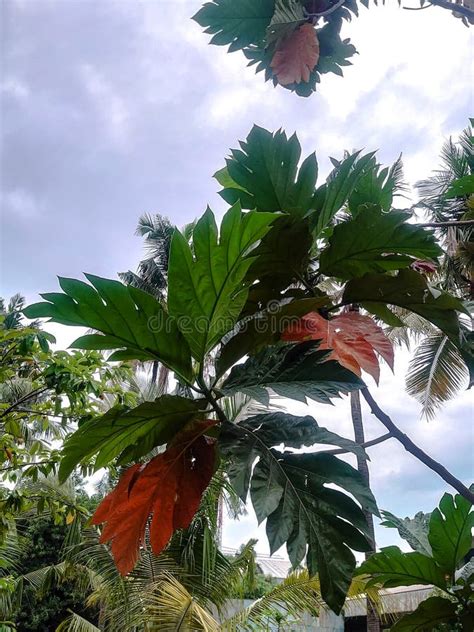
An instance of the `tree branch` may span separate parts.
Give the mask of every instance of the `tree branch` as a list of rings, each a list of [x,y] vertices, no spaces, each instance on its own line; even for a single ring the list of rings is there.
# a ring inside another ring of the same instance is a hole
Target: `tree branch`
[[[405,434],[398,428],[387,414],[382,411],[373,398],[367,388],[361,389],[361,391],[372,412],[383,425],[388,429],[392,436],[398,440],[404,447],[409,452],[435,472],[446,482],[455,489],[470,502],[474,505],[474,494],[459,480],[454,476],[442,465],[429,456],[420,448]]]
[[[474,11],[460,4],[455,3],[448,0],[429,0],[430,4],[436,6],[452,11],[452,12],[461,14],[469,19],[474,20]]]
[[[26,401],[47,391],[49,389],[46,387],[42,387],[32,391],[21,398],[15,402],[9,407],[0,414],[0,418],[4,417],[12,411],[22,403]]]
[[[474,227],[474,220],[462,220],[456,221],[452,221],[440,222],[418,223],[417,222],[416,226],[423,227],[429,227],[438,228],[436,227],[463,226],[468,227],[470,226]]]
[[[317,18],[326,16],[331,14],[341,7],[345,2],[347,0],[338,0],[338,2],[331,7],[324,11],[319,13],[311,13],[307,12],[306,14],[308,18]]]

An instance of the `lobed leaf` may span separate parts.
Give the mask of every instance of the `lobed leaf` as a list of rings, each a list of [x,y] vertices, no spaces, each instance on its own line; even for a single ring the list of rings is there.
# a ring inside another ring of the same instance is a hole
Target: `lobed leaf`
[[[348,464],[329,454],[317,453],[293,454],[273,448],[283,442],[287,447],[299,448],[320,442],[348,446],[348,441],[319,428],[312,417],[296,417],[282,412],[252,417],[236,425],[226,424],[219,438],[219,448],[228,461],[228,472],[231,482],[242,499],[246,498],[249,488],[252,501],[259,522],[267,518],[266,530],[272,554],[286,542],[288,553],[294,566],[299,565],[305,556],[310,576],[319,573],[323,598],[335,612],[340,612],[353,574],[355,559],[351,549],[365,551],[369,549],[367,524],[362,509],[347,493],[352,494],[366,510],[377,513],[375,500],[359,473]],[[346,492],[330,488],[328,484],[335,484]]]
[[[49,293],[40,295],[47,301],[29,306],[23,311],[28,318],[47,317],[53,322],[68,325],[74,325],[95,329],[104,335],[92,334],[82,336],[72,343],[71,348],[88,349],[117,349],[116,353],[110,356],[110,360],[136,359],[141,360],[159,360],[186,380],[190,379],[192,375],[191,356],[188,344],[160,302],[150,295],[134,287],[124,285],[118,281],[105,279],[92,275],[85,275],[92,285],[77,280],[59,277],[59,282],[64,293]]]
[[[209,208],[194,226],[192,247],[180,232],[176,231],[172,239],[168,275],[168,310],[188,343],[194,357],[201,363],[206,353],[219,343],[224,334],[232,330],[246,302],[250,281],[246,279],[249,268],[255,260],[255,256],[251,251],[270,229],[270,225],[276,218],[276,214],[251,212],[243,214],[239,204],[235,204],[222,219],[219,240],[217,226],[212,212]]]
[[[361,276],[366,273],[396,270],[410,266],[415,259],[435,259],[443,253],[437,244],[434,235],[430,232],[413,224],[408,224],[409,215],[400,211],[383,212],[379,206],[366,206],[359,211],[356,217],[337,225],[329,239],[329,245],[320,254],[320,269],[323,274],[345,279]]]
[[[100,469],[119,457],[119,462],[127,462],[145,455],[155,447],[166,444],[187,424],[202,413],[207,404],[202,400],[192,400],[176,396],[164,395],[152,402],[144,402],[132,410],[122,407],[114,407],[102,416],[86,422],[65,441],[59,475],[60,480],[64,481],[76,465],[89,459],[95,454],[94,469]]]
[[[337,362],[328,360],[328,352],[317,348],[314,342],[276,347],[270,346],[248,359],[245,363],[235,366],[222,386],[222,391],[226,394],[242,392],[256,400],[269,405],[269,388],[279,396],[291,398],[306,403],[309,398],[322,403],[332,403],[330,399],[363,387],[364,383],[351,372],[343,367]]]

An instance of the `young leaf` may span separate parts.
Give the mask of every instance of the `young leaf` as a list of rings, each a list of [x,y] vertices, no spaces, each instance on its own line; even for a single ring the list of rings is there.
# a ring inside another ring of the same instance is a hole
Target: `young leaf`
[[[202,400],[192,400],[176,396],[164,395],[152,402],[146,402],[130,410],[119,407],[112,408],[105,415],[86,422],[64,442],[63,455],[59,471],[59,480],[64,481],[77,464],[89,459],[96,454],[94,465],[95,470],[105,466],[118,456],[123,457],[124,462],[131,461],[126,456],[137,458],[150,452],[154,447],[166,444],[188,423],[202,412],[207,404]]]
[[[440,290],[429,287],[424,276],[412,270],[400,270],[396,276],[391,276],[384,274],[367,274],[360,278],[353,279],[347,283],[343,296],[343,300],[346,304],[359,303],[367,301],[399,306],[418,314],[442,330],[455,344],[459,346],[459,322],[457,312],[465,312],[465,308],[460,300],[449,294]]]
[[[319,57],[319,42],[317,37],[315,28],[310,24],[304,24],[283,39],[279,41],[272,59],[271,66],[277,80],[283,86],[296,83],[309,82],[311,73],[317,64]]]
[[[91,275],[85,275],[92,285],[74,279],[58,278],[64,293],[50,293],[41,295],[47,302],[37,303],[25,308],[24,313],[28,318],[49,317],[50,321],[68,325],[74,325],[92,328],[104,335],[92,334],[82,336],[72,343],[71,348],[88,349],[118,349],[109,359],[114,360],[124,359],[159,360],[185,379],[190,379],[192,374],[191,357],[189,347],[176,325],[159,302],[152,296],[134,287],[124,285],[117,281],[105,279]]]
[[[251,357],[243,364],[235,366],[221,388],[226,395],[240,391],[265,404],[269,403],[268,388],[278,395],[307,403],[307,397],[319,402],[331,404],[331,397],[340,397],[340,393],[346,393],[363,387],[364,383],[351,372],[336,362],[328,360],[328,352],[317,349],[314,342],[295,345],[289,345],[281,347],[268,347],[256,355]]]
[[[249,268],[255,260],[251,250],[270,229],[270,225],[276,218],[275,214],[251,212],[243,214],[239,204],[235,204],[222,219],[219,241],[217,227],[213,213],[209,208],[193,229],[193,249],[180,232],[176,231],[172,239],[168,275],[168,309],[189,344],[193,355],[200,363],[204,357],[236,323],[247,299],[249,282],[246,278]]]
[[[373,555],[358,568],[356,575],[371,574],[370,586],[379,583],[385,588],[420,584],[427,585],[433,585],[444,590],[446,586],[446,578],[444,573],[432,558],[418,552],[404,553],[396,546],[382,548],[380,552]]]
[[[392,344],[383,331],[370,317],[362,315],[356,312],[349,312],[335,317],[330,320],[325,319],[316,312],[312,312],[305,316],[296,323],[291,325],[283,334],[282,339],[288,341],[320,340],[320,349],[332,350],[329,357],[336,360],[350,371],[360,376],[362,369],[369,373],[378,384],[380,372],[379,364],[376,353],[380,354],[393,370],[394,353]]]
[[[224,188],[219,194],[231,205],[239,200],[244,208],[255,209],[259,211],[281,211],[300,218],[310,209],[314,193],[318,170],[315,154],[311,154],[303,162],[299,171],[298,166],[301,154],[301,146],[295,134],[288,139],[284,131],[272,133],[255,125],[244,142],[240,142],[241,150],[231,150],[231,158],[227,159],[227,168],[216,173],[215,177]]]
[[[456,623],[457,619],[456,615],[457,603],[441,597],[435,596],[427,599],[420,603],[415,611],[402,617],[390,628],[391,632],[428,632],[432,630],[437,630],[440,625],[444,623]]]
[[[297,319],[315,309],[325,306],[329,302],[327,297],[302,298],[285,304],[271,304],[267,310],[261,309],[261,305],[255,305],[254,317],[242,321],[234,335],[227,340],[221,349],[216,363],[217,375],[221,376],[236,362],[246,355],[256,353],[265,346],[277,343],[288,326]]]
[[[111,549],[117,567],[122,575],[128,574],[134,567],[138,558],[140,545],[144,542],[146,524],[151,513],[150,542],[153,551],[157,556],[165,547],[175,530],[188,527],[198,508],[204,491],[209,483],[214,470],[215,454],[214,442],[203,436],[206,430],[216,422],[203,421],[193,424],[178,435],[168,449],[154,458],[146,465],[136,464],[125,472],[114,490],[106,496],[97,509],[92,519],[93,524],[106,523],[101,535],[100,543],[112,541]]]
[[[472,530],[474,526],[474,514],[471,503],[459,494],[453,495],[445,493],[436,509],[432,512],[429,527],[428,535],[433,557],[439,566],[452,577],[459,564],[472,547]]]
[[[214,36],[210,39],[210,44],[221,45],[229,45],[229,52],[233,52],[264,40],[266,34],[266,30],[270,23],[274,13],[275,5],[274,0],[216,0],[206,3],[192,18],[201,26],[205,28],[205,32]]]
[[[416,259],[435,259],[443,253],[437,244],[433,234],[415,225],[407,223],[408,215],[400,211],[383,212],[381,208],[375,205],[363,207],[355,218],[338,224],[329,239],[329,246],[320,254],[320,269],[323,274],[344,279],[349,279],[370,272],[383,272],[407,267]]]
[[[351,549],[366,551],[369,545],[363,534],[369,534],[362,508],[343,492],[325,486],[335,484],[355,497],[364,509],[377,513],[376,504],[370,491],[357,471],[348,464],[331,455],[319,453],[292,454],[276,450],[272,447],[284,443],[286,447],[299,448],[321,442],[347,446],[347,441],[318,427],[312,417],[296,417],[282,412],[252,417],[236,425],[226,424],[219,438],[220,449],[229,462],[228,472],[231,482],[242,499],[246,498],[249,487],[253,505],[259,522],[267,518],[266,528],[271,551],[276,551],[286,542],[291,561],[295,567],[306,557],[310,574],[319,573],[323,598],[336,613],[341,611],[356,562]],[[257,459],[257,463],[252,471],[253,462]]]

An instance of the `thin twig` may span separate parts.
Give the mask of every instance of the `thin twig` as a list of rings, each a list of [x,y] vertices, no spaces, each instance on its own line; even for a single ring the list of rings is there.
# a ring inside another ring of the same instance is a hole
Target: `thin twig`
[[[455,489],[470,502],[474,505],[474,494],[459,480],[453,475],[442,465],[429,456],[420,448],[405,434],[398,428],[387,414],[382,411],[373,398],[367,388],[361,389],[361,391],[372,412],[377,418],[404,447],[409,452],[417,458],[432,470],[438,474],[441,478]]]
[[[26,401],[47,391],[48,389],[47,387],[43,387],[34,390],[24,396],[15,402],[9,407],[0,414],[0,418],[4,417],[25,401]]]
[[[331,14],[341,7],[345,2],[347,0],[338,0],[338,2],[334,5],[328,9],[322,12],[318,13],[306,13],[307,17],[311,18],[315,18],[324,17]]]

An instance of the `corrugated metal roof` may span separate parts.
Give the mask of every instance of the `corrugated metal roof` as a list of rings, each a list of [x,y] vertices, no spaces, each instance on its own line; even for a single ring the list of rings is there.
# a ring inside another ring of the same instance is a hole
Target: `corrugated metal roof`
[[[256,561],[261,570],[264,575],[269,575],[277,579],[282,579],[286,578],[291,569],[291,561],[280,556],[272,556],[256,553]],[[228,547],[223,547],[222,552],[227,555],[234,555],[239,551]]]

